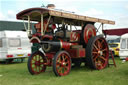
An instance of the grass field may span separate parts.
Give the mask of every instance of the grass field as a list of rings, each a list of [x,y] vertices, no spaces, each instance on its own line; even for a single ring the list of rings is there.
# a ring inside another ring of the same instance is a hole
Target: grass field
[[[117,67],[111,66],[110,67],[99,71],[97,70],[91,70],[84,66],[83,66],[79,68],[74,68],[72,69],[70,74],[66,76],[62,77],[56,77],[53,72],[52,69],[53,68],[48,68],[46,72],[39,75],[34,75],[34,76],[29,74],[27,67],[27,63],[26,62],[22,63],[4,64],[0,64],[0,85],[128,85],[128,62],[122,63],[122,61],[117,58],[116,61]]]

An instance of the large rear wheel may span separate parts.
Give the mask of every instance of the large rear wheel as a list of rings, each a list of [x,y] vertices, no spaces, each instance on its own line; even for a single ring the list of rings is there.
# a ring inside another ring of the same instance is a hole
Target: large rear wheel
[[[65,51],[60,51],[54,56],[53,65],[53,70],[56,76],[64,76],[68,74],[69,74],[69,73],[71,69],[71,59],[69,54]]]
[[[103,37],[99,36],[95,36],[95,37],[90,38],[87,45],[86,50],[86,62],[88,66],[94,69],[100,70],[101,69],[105,68],[106,67],[108,63],[109,53],[108,45],[106,41]]]
[[[45,63],[47,62],[46,58],[42,52],[38,51],[37,51],[32,54],[31,55],[28,59],[28,64],[27,62],[29,72],[33,75],[36,74],[40,74],[40,73],[45,71],[46,70],[46,66]]]

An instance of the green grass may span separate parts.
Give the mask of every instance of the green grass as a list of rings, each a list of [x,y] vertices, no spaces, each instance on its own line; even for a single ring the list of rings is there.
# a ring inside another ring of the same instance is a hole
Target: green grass
[[[98,71],[99,70],[91,70],[84,66],[79,68],[73,68],[70,73],[69,75],[61,77],[56,77],[53,72],[52,69],[53,68],[48,68],[46,72],[38,75],[33,75],[29,74],[27,67],[27,63],[22,63],[4,64],[0,64],[0,85],[128,85],[128,62],[122,63],[122,61],[117,58],[116,61],[117,67],[111,66],[102,70]]]

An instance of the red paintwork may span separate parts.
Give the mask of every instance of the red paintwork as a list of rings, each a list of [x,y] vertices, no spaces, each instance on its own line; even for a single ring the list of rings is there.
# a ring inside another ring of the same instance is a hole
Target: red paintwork
[[[36,33],[32,35],[32,37],[41,36],[41,33]]]
[[[89,24],[87,24],[84,29],[84,33],[83,34],[85,43],[88,43],[88,41],[92,36],[96,36],[96,31],[93,25]]]
[[[80,34],[76,32],[72,32],[71,35],[70,41],[79,41],[80,39]]]
[[[42,35],[42,40],[45,39],[52,40],[53,38],[53,36],[49,35],[44,35],[43,37]]]
[[[71,58],[76,58],[85,57],[85,49],[80,49],[82,48],[78,49],[69,49],[66,51],[70,54]]]
[[[78,43],[72,43],[66,42],[62,40],[60,40],[61,44],[61,48],[64,48],[66,50],[70,49],[72,45],[78,45]]]
[[[47,58],[53,58],[55,54],[56,53],[46,53]]]
[[[86,53],[85,49],[79,49],[79,57],[85,57],[85,51]]]
[[[36,39],[33,39],[29,42],[34,43],[38,43],[40,42]]]

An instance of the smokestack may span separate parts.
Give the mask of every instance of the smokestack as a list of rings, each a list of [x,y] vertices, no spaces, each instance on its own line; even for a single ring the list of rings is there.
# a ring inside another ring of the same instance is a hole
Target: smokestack
[[[47,7],[49,9],[54,9],[55,7],[55,5],[53,4],[48,4]]]

